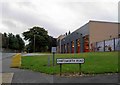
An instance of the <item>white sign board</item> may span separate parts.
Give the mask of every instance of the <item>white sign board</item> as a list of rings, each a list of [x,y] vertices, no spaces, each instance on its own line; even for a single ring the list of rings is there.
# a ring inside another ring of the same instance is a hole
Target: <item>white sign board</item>
[[[104,42],[98,42],[97,45],[97,51],[99,51],[103,52],[104,50]]]
[[[115,50],[114,49],[114,41],[112,40],[108,40],[106,41],[105,42],[105,51],[109,51],[109,47],[111,47],[111,51]]]
[[[118,39],[115,39],[115,50],[119,51],[120,49],[120,38],[116,38]]]
[[[55,53],[56,51],[56,47],[52,47],[52,53]]]
[[[82,63],[80,64],[84,63],[84,58],[80,58],[82,59],[57,59],[57,64],[64,64],[67,63],[65,64],[69,63],[67,64],[71,63],[73,64],[77,63],[75,64],[80,63]]]

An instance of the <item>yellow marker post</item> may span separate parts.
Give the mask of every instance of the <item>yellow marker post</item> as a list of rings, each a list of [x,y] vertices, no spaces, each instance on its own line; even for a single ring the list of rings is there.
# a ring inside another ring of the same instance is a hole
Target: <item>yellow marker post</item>
[[[21,65],[21,54],[19,53],[15,55],[12,57],[11,67],[14,68],[19,68]]]

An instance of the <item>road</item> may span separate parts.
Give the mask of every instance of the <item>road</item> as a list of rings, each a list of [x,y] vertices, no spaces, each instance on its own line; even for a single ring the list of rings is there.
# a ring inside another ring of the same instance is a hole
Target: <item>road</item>
[[[48,75],[43,73],[35,72],[28,70],[14,68],[10,68],[11,61],[12,55],[15,55],[12,53],[10,54],[3,54],[2,57],[3,57],[2,60],[2,72],[5,73],[12,73],[14,74],[12,79],[12,83],[118,83],[118,74],[106,75],[98,75],[94,76],[78,77],[72,77],[70,78],[66,77],[62,77],[54,75],[55,76],[51,75]],[[29,54],[27,55],[31,55],[33,54]]]
[[[9,53],[8,55],[4,54],[3,53],[3,57],[4,57],[2,61],[2,72],[5,73],[14,73],[13,80],[12,78],[12,83],[52,83],[53,79],[53,76],[52,75],[48,76],[46,74],[38,73],[40,72],[35,72],[27,70],[20,69],[14,68],[10,68],[11,61],[12,55],[11,57],[12,53],[11,55]]]

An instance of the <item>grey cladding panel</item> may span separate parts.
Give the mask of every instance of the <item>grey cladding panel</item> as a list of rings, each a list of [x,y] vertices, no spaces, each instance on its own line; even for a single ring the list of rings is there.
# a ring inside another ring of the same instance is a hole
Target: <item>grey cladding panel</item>
[[[88,23],[86,24],[72,33],[69,35],[68,35],[63,39],[62,40],[62,45],[65,44],[67,44],[69,41],[69,44],[72,40],[76,41],[76,39],[80,38],[80,34],[82,34],[82,36],[88,35],[89,33],[89,24]]]
[[[88,23],[86,24],[79,29],[77,30],[76,31],[80,33],[84,36],[89,34],[89,24]]]

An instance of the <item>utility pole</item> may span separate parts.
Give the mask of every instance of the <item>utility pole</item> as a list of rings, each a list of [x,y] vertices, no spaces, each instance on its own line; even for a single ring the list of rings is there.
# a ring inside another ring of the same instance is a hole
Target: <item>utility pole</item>
[[[35,52],[35,33],[34,35],[34,54]]]
[[[61,52],[61,38],[60,41],[60,46],[59,44],[60,48],[60,54]]]
[[[9,51],[9,36],[7,39],[7,48]]]
[[[34,54],[35,52],[35,36],[36,30],[34,28]]]
[[[39,33],[40,32],[36,32],[38,31],[34,29],[34,52],[36,52],[36,47],[35,42],[36,44],[36,38]]]

